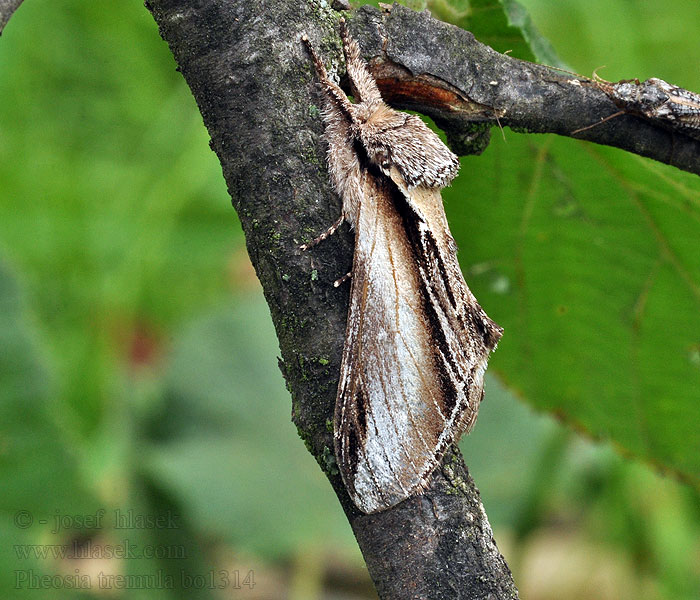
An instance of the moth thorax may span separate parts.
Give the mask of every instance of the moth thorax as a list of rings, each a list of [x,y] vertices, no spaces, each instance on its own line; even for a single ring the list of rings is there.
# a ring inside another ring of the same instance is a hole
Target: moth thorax
[[[368,105],[363,103],[357,104],[352,104],[352,111],[353,125],[360,127],[369,121],[372,116],[374,109]]]
[[[661,105],[669,99],[668,95],[664,92],[656,87],[645,82],[642,84],[627,82],[617,86],[614,95],[626,108],[634,110],[643,111]]]

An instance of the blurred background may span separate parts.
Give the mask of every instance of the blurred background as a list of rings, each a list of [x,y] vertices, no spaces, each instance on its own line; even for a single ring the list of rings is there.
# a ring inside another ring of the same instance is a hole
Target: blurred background
[[[246,253],[242,233],[196,106],[142,1],[25,0],[0,39],[0,589],[6,598],[223,598],[311,600],[376,598],[352,534],[329,486],[290,422],[291,402],[277,365],[278,348],[266,305]],[[511,567],[523,599],[683,600],[700,598],[700,505],[697,492],[639,462],[623,459],[610,444],[597,444],[531,409],[491,376],[476,430],[461,443],[501,548]],[[695,2],[654,3],[625,0],[524,1],[533,21],[570,67],[586,75],[606,64],[600,74],[607,79],[658,76],[689,89],[700,90],[697,66],[700,6]],[[438,12],[470,9],[436,2]],[[460,197],[460,181],[449,192]]]

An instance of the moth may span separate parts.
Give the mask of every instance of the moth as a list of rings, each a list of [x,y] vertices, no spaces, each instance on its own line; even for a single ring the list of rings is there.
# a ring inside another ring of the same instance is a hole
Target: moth
[[[672,130],[678,131],[696,139],[700,139],[700,95],[668,83],[658,78],[651,78],[641,82],[637,79],[625,80],[614,83],[598,78],[588,82],[607,94],[620,111],[606,118],[605,120],[624,114],[633,114],[654,122]]]
[[[457,258],[457,248],[449,230],[439,190],[457,175],[458,159],[418,117],[394,110],[385,104],[356,44],[342,20],[340,27],[347,70],[354,102],[329,78],[324,65],[306,36],[301,37],[311,56],[323,91],[325,106],[322,113],[328,146],[327,159],[331,180],[342,200],[341,218],[303,250],[327,238],[346,220],[355,233],[349,310],[334,417],[334,447],[338,466],[349,495],[360,510],[369,514],[389,508],[424,489],[448,447],[473,426],[483,394],[483,378],[489,356],[502,335],[502,329],[487,316],[465,283]]]

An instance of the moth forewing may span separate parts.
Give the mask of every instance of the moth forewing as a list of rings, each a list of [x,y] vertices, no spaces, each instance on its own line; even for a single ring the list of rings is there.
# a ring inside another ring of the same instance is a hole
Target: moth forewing
[[[433,340],[420,294],[420,277],[416,269],[413,250],[403,231],[403,219],[392,197],[396,192],[387,180],[366,174],[356,231],[351,290],[351,299],[336,407],[335,442],[339,466],[350,495],[362,511],[373,512],[392,506],[417,491],[435,466],[435,453],[446,420],[440,409],[439,375],[433,349]]]
[[[503,331],[485,315],[463,279],[443,208],[439,189],[450,182],[458,169],[457,157],[415,116],[400,113],[383,104],[377,88],[359,54],[358,46],[341,26],[350,82],[361,102],[352,105],[339,87],[328,79],[324,67],[307,40],[325,94],[324,118],[330,176],[343,201],[343,217],[356,229],[350,304],[334,418],[334,443],[339,469],[350,496],[361,511],[369,513],[384,510],[423,490],[449,445],[474,423],[483,391],[483,376],[488,358]],[[334,226],[316,239],[321,240],[335,230]]]
[[[335,441],[339,467],[352,499],[366,513],[386,509],[423,489],[447,448],[474,423],[483,391],[483,376],[488,358],[502,331],[487,317],[467,287],[456,260],[454,243],[449,232],[439,192],[436,188],[416,187],[407,195],[389,181],[365,172],[362,198],[356,230],[350,307],[336,408]]]

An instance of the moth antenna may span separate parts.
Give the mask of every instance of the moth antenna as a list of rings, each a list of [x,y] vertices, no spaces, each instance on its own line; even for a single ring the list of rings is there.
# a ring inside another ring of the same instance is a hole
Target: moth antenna
[[[593,72],[593,79],[591,80],[593,85],[604,92],[609,95],[613,92],[613,83],[602,78],[596,73],[600,69],[605,68],[605,66],[601,66],[596,68]]]
[[[606,68],[606,66],[605,65],[595,68],[592,74],[594,82],[603,84],[612,85],[612,82],[608,81],[604,79],[597,74],[598,70]]]
[[[329,79],[325,66],[316,52],[307,35],[303,33],[301,40],[304,44],[312,58],[317,74],[328,98],[346,115],[352,120],[355,113],[355,109],[343,91],[339,86]]]
[[[306,33],[301,36],[301,40],[304,44],[311,57],[318,75],[322,79],[328,79],[327,72],[324,63],[320,59]]]
[[[569,74],[581,79],[589,80],[589,78],[580,74],[576,72],[559,67],[550,65],[544,65],[549,68],[565,73]]]
[[[350,81],[353,95],[355,96],[356,102],[362,102],[368,104],[378,104],[383,102],[381,95],[374,79],[369,72],[365,61],[361,56],[359,45],[351,36],[349,32],[344,18],[341,18],[339,24],[340,35],[343,43],[347,71]]]
[[[590,129],[599,125],[607,121],[622,115],[625,114],[625,110],[621,110],[608,116],[600,120],[600,121],[579,129],[572,131],[570,135],[574,135],[583,131]]]

